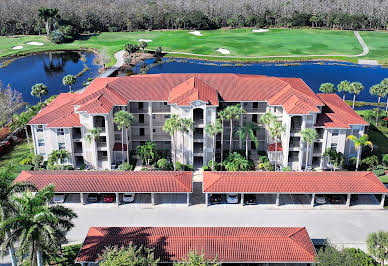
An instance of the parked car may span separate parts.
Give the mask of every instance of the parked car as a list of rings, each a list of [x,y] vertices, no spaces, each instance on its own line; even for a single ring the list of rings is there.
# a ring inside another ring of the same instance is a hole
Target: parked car
[[[315,203],[321,205],[321,204],[325,204],[326,202],[326,196],[324,195],[316,195],[315,198]]]
[[[226,197],[227,203],[234,204],[238,203],[238,194],[234,193],[228,193]]]
[[[65,199],[65,194],[55,194],[53,198],[53,202],[56,203],[64,203]]]
[[[330,195],[330,200],[329,200],[331,204],[344,204],[346,202],[346,198],[342,195],[332,195],[331,197]]]
[[[222,199],[222,195],[220,194],[210,194],[210,202],[214,204],[218,204],[221,203]]]
[[[99,200],[99,195],[95,193],[90,193],[88,196],[87,201],[90,202],[98,202]]]
[[[247,205],[251,205],[256,204],[256,195],[254,194],[245,194],[244,197],[244,203]]]
[[[122,202],[126,203],[130,203],[134,202],[135,198],[135,193],[124,193],[122,197]]]
[[[104,194],[103,198],[103,202],[107,203],[111,203],[114,202],[115,198],[115,194]]]

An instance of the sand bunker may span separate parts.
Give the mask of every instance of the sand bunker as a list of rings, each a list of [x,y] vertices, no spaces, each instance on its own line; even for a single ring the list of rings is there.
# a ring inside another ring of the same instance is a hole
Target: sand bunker
[[[23,46],[15,46],[10,49],[17,50],[23,49]]]
[[[188,33],[198,36],[202,36],[201,32],[199,31],[193,31]]]
[[[152,42],[152,40],[148,39],[141,39],[137,40],[140,42],[144,42],[149,43],[147,42]]]
[[[251,31],[253,32],[260,33],[264,32],[268,32],[270,30],[266,29],[255,29]]]
[[[230,51],[226,49],[220,48],[215,51],[217,51],[223,54],[230,54]]]
[[[37,42],[28,42],[27,45],[38,46],[43,46],[44,44],[45,43]]]

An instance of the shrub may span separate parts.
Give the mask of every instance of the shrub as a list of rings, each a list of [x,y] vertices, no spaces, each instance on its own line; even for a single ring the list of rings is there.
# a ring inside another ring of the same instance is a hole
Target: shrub
[[[387,167],[388,167],[388,154],[384,154],[382,160],[383,165]]]
[[[378,165],[374,171],[374,172],[378,177],[381,176],[385,175],[385,167],[381,165]]]
[[[133,165],[129,164],[126,162],[124,162],[121,166],[120,164],[119,170],[122,171],[132,171],[134,167]]]
[[[209,166],[205,165],[201,167],[203,168],[202,169],[205,171],[211,171],[211,167],[210,169]]]
[[[184,169],[184,165],[178,161],[175,163],[176,169],[178,171],[183,171]]]
[[[217,170],[219,166],[219,165],[215,160],[214,162],[214,170]],[[212,168],[212,166],[213,160],[211,160],[208,162],[208,166],[211,170]]]
[[[64,33],[60,30],[55,30],[51,32],[48,38],[49,38],[50,41],[57,44],[63,43],[65,41],[65,37]]]
[[[160,158],[157,162],[157,166],[158,168],[163,169],[165,170],[170,168],[170,165],[167,159],[163,158],[161,160]]]
[[[364,164],[368,166],[368,171],[370,171],[376,169],[376,168],[379,163],[378,157],[375,155],[367,157],[366,158],[362,160],[362,164]]]
[[[69,266],[74,265],[74,262],[80,250],[81,246],[81,244],[73,244],[75,245],[70,245],[63,247],[61,251],[54,255],[50,255],[49,260],[51,262],[50,265],[65,266]]]

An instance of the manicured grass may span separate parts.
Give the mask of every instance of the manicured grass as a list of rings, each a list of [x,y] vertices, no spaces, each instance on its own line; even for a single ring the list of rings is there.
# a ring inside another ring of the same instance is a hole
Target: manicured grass
[[[388,175],[383,175],[385,176],[381,176],[380,179],[382,183],[388,183]]]
[[[0,168],[3,167],[13,166],[14,170],[13,172],[15,173],[14,178],[23,170],[28,170],[29,168],[30,167],[22,166],[20,165],[20,161],[24,159],[29,152],[28,144],[26,140],[13,147],[11,151],[0,158]]]
[[[381,64],[388,64],[388,32],[360,32],[360,34],[363,39],[367,45],[369,47],[370,51],[367,56],[362,57],[362,59],[372,59],[377,60]]]
[[[378,128],[377,129],[374,125],[370,125],[367,133],[374,146],[374,149],[383,154],[387,154],[388,152],[388,144],[387,146],[388,140],[388,128],[384,126],[378,126]],[[365,111],[356,111],[358,114],[362,116]]]
[[[262,33],[255,33],[248,29],[218,29],[220,30],[200,31],[204,36],[195,36],[184,30],[170,31],[115,32],[109,32],[87,36],[71,43],[55,45],[49,42],[45,36],[0,37],[0,56],[6,56],[31,52],[53,50],[91,48],[106,52],[111,58],[109,65],[113,65],[115,61],[113,57],[114,53],[122,49],[127,42],[136,42],[140,39],[151,39],[148,48],[153,49],[160,46],[166,51],[180,52],[211,55],[217,55],[217,58],[200,58],[213,60],[222,59],[227,59],[215,49],[222,48],[230,50],[230,56],[244,57],[288,55],[302,55],[299,58],[271,58],[265,60],[290,60],[305,59],[303,55],[331,55],[356,54],[361,53],[362,49],[352,31],[345,31],[310,29],[272,29],[268,32]],[[44,46],[32,46],[25,44],[30,41],[43,42]],[[228,60],[251,61],[257,61],[266,59],[252,59],[234,58]],[[23,50],[12,50],[11,48],[19,45],[24,46]],[[354,61],[350,58],[340,58],[339,59]],[[313,59],[324,58],[334,58],[323,56]]]

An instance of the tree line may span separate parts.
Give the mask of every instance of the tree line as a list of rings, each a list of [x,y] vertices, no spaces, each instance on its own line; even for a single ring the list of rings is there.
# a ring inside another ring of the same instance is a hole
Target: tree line
[[[0,4],[0,35],[35,34],[47,33],[48,27],[47,12],[38,11],[43,7],[59,9],[52,21],[64,25],[71,25],[76,32],[83,33],[147,30],[160,29],[214,29],[222,27],[293,27],[308,26],[341,29],[385,29],[388,22],[388,1],[342,0],[323,1],[319,0],[296,0],[292,1],[276,0],[201,0],[162,0],[146,1],[124,0],[32,0],[28,1],[16,0],[2,0]]]

